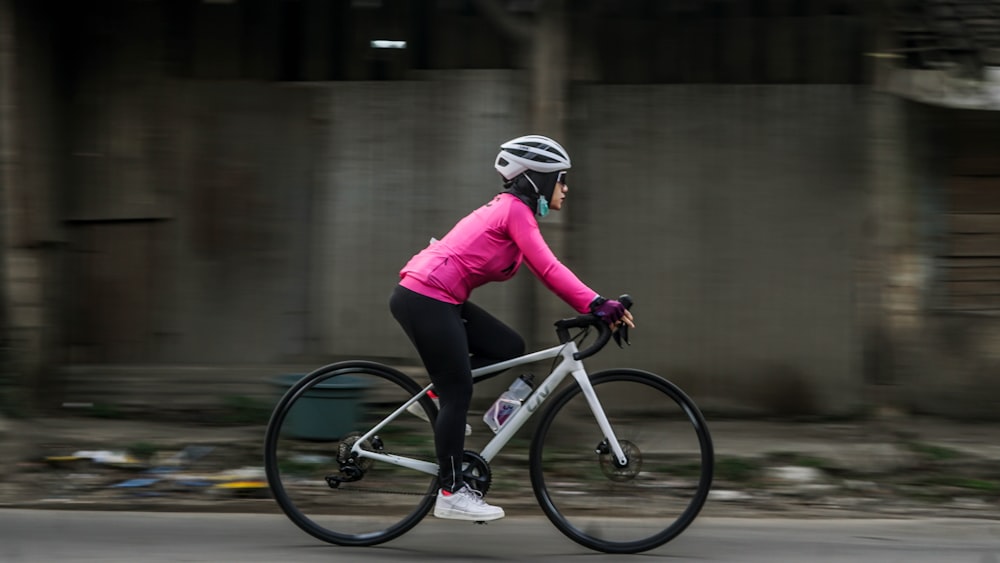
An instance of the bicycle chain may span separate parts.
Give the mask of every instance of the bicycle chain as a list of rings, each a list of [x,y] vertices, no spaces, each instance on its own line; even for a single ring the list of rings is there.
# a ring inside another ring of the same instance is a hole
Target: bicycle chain
[[[332,490],[344,492],[347,491],[354,493],[365,493],[386,494],[390,494],[410,496],[422,496],[427,497],[431,496],[431,493],[420,493],[404,491],[397,491],[386,489],[373,489],[361,487],[352,487],[345,489],[338,487]]]
[[[470,473],[473,469],[480,470],[478,474],[467,475],[467,479],[472,479],[467,485],[485,495],[489,490],[492,480],[488,462],[476,453],[466,450],[463,461],[468,461]],[[342,466],[346,464],[354,465],[364,476],[374,465],[375,461],[367,457],[360,460],[350,452],[361,436],[356,433],[347,436],[338,444],[337,462]],[[432,493],[417,493],[405,491],[397,491],[389,489],[374,489],[362,487],[348,487],[353,492],[379,493],[430,497]],[[376,435],[371,442],[362,443],[362,449],[373,451],[389,455],[395,455],[385,449],[381,440]],[[340,483],[352,483],[362,480],[360,478],[353,481],[344,481]],[[340,490],[339,484],[335,487],[330,487],[336,490]]]

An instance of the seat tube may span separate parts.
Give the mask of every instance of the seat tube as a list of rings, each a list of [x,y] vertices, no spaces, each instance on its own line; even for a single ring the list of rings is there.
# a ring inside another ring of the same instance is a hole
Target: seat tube
[[[626,465],[628,461],[613,430],[594,389],[585,370],[581,369],[573,370],[572,375],[579,385],[590,408],[603,434],[607,440],[610,448],[615,457],[622,466]]]

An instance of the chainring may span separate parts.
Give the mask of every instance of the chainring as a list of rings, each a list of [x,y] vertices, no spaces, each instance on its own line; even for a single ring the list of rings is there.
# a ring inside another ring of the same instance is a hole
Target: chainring
[[[469,450],[463,452],[462,474],[465,484],[485,496],[489,490],[492,480],[492,474],[488,463],[481,455]]]

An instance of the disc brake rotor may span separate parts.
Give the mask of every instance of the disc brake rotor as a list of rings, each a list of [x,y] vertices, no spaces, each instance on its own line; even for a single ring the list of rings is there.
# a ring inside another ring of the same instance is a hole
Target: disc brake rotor
[[[625,455],[627,461],[624,466],[620,465],[611,449],[606,443],[602,443],[597,449],[601,470],[608,479],[617,482],[625,482],[633,479],[641,472],[642,462],[642,453],[636,445],[626,440],[620,440],[619,444]]]

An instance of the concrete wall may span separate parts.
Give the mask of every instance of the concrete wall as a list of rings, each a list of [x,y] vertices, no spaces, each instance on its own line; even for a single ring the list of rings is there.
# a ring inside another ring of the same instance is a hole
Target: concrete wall
[[[607,296],[629,291],[639,301],[636,345],[627,351],[614,350],[595,360],[594,366],[631,365],[667,375],[697,395],[710,408],[744,413],[845,414],[862,407],[862,337],[856,309],[856,278],[866,200],[865,115],[868,99],[862,88],[831,86],[793,87],[593,86],[579,88],[565,141],[575,163],[565,216],[542,221],[550,239],[564,238],[568,252],[561,258],[588,283]],[[494,192],[495,176],[490,165],[498,141],[518,134],[520,115],[516,75],[459,72],[431,82],[349,84],[332,86],[328,169],[318,210],[317,282],[311,300],[322,313],[311,318],[323,350],[340,355],[362,354],[400,356],[413,360],[413,353],[384,308],[399,266],[431,236],[440,236],[459,218]],[[525,273],[514,284],[531,284],[536,293],[533,318],[537,347],[553,342],[551,321],[572,312]],[[524,331],[517,285],[482,287],[472,297]]]
[[[500,141],[523,133],[526,113],[520,74],[472,70],[429,76],[427,81],[280,86],[248,83],[170,83],[168,159],[176,184],[169,192],[169,215],[155,222],[79,223],[69,246],[86,259],[74,261],[66,283],[94,290],[76,292],[76,364],[280,365],[349,356],[379,356],[416,362],[411,347],[388,313],[386,299],[405,260],[500,188],[491,164]],[[626,365],[652,370],[676,380],[709,409],[740,413],[843,414],[859,408],[861,338],[854,310],[854,276],[864,210],[866,93],[854,87],[588,86],[575,89],[566,144],[575,162],[566,213],[542,223],[547,236],[567,249],[561,258],[589,284],[607,296],[630,291],[638,301],[635,345],[627,351],[609,350],[593,366]],[[552,320],[573,314],[525,271],[514,282],[478,289],[473,298],[544,345],[553,342]],[[85,354],[87,341],[101,351]]]
[[[880,126],[879,151],[873,151],[879,173],[872,185],[879,227],[878,252],[882,257],[882,312],[877,388],[881,403],[904,411],[977,419],[994,419],[1000,411],[1000,381],[996,376],[1000,367],[1000,291],[1000,202],[1000,138],[997,134],[1000,118],[996,112],[961,110],[930,106],[881,95],[878,110],[872,112]]]
[[[187,83],[146,76],[141,87],[109,89],[103,98],[94,99],[95,112],[78,121],[81,135],[103,150],[73,161],[76,172],[71,201],[63,215],[69,240],[63,255],[66,271],[63,296],[66,363],[167,363],[200,364],[272,362],[298,353],[305,336],[307,224],[312,164],[316,159],[310,110],[311,92],[302,88],[280,88],[248,83]]]
[[[631,292],[638,302],[635,344],[627,353],[614,352],[596,360],[600,366],[626,362],[664,374],[691,391],[706,407],[741,412],[849,414],[862,406],[861,336],[856,309],[856,277],[865,209],[865,117],[870,101],[864,88],[837,86],[772,86],[723,87],[694,85],[666,87],[588,87],[581,91],[573,112],[575,160],[572,207],[572,258],[603,293]]]
[[[441,236],[466,212],[491,196],[501,187],[491,165],[498,141],[520,134],[524,113],[514,74],[458,72],[441,79],[421,82],[279,85],[239,82],[157,82],[166,92],[149,116],[120,118],[110,108],[92,120],[109,123],[108,144],[113,144],[130,130],[149,128],[163,132],[148,154],[134,159],[149,173],[159,169],[164,187],[151,211],[119,211],[121,200],[102,178],[113,176],[122,159],[110,155],[83,177],[76,197],[89,211],[70,214],[68,265],[68,363],[107,363],[256,364],[306,360],[317,362],[336,356],[409,356],[411,347],[388,313],[386,302],[401,266],[433,236]],[[500,310],[516,308],[509,298],[510,285],[484,300]],[[126,105],[132,96],[119,91],[108,108]]]
[[[343,356],[378,356],[413,364],[416,358],[384,306],[401,263],[499,188],[491,164],[498,143],[546,120],[532,113],[531,74],[514,71],[415,70],[516,65],[488,20],[452,6],[432,19],[425,8],[406,16],[431,27],[414,40],[416,59],[398,53],[371,55],[366,37],[389,21],[375,11],[347,11],[348,2],[188,4],[137,2],[60,5],[26,0],[1,0],[0,7],[0,119],[8,325],[19,364],[13,369],[41,395],[66,382],[71,392],[100,397],[120,381],[167,378],[171,366],[186,366],[183,377],[243,380],[251,373],[298,369]],[[575,164],[567,210],[543,221],[543,232],[566,263],[603,294],[632,293],[638,302],[635,346],[594,359],[594,367],[625,364],[657,371],[678,381],[709,409],[732,413],[847,414],[889,397],[903,408],[945,414],[996,415],[997,324],[992,317],[939,309],[940,277],[942,173],[927,164],[942,148],[989,161],[996,176],[995,125],[966,138],[979,152],[932,143],[921,118],[894,97],[870,91],[866,82],[864,3],[772,2],[705,7],[690,3],[649,3],[644,17],[612,2],[573,12],[565,123],[557,123]],[[551,342],[551,320],[571,313],[524,271],[513,282],[479,289],[474,297],[541,346]],[[288,18],[306,23],[304,61],[276,57],[280,32],[296,34]],[[51,379],[52,366],[64,367],[62,380]],[[649,57],[652,49],[681,56]],[[270,82],[309,79],[351,82]],[[353,81],[373,77],[414,80]]]
[[[501,71],[459,71],[429,76],[427,81],[386,83],[343,83],[324,88],[322,95],[327,123],[327,151],[321,160],[322,172],[315,203],[315,284],[310,301],[313,305],[312,328],[322,351],[338,355],[361,354],[413,358],[412,347],[388,312],[387,299],[398,280],[398,271],[412,255],[427,245],[431,237],[441,238],[457,220],[492,197],[502,186],[492,165],[499,143],[524,132],[527,106],[523,98],[520,74]],[[516,283],[476,293],[476,300],[513,324],[518,305],[515,301]]]

